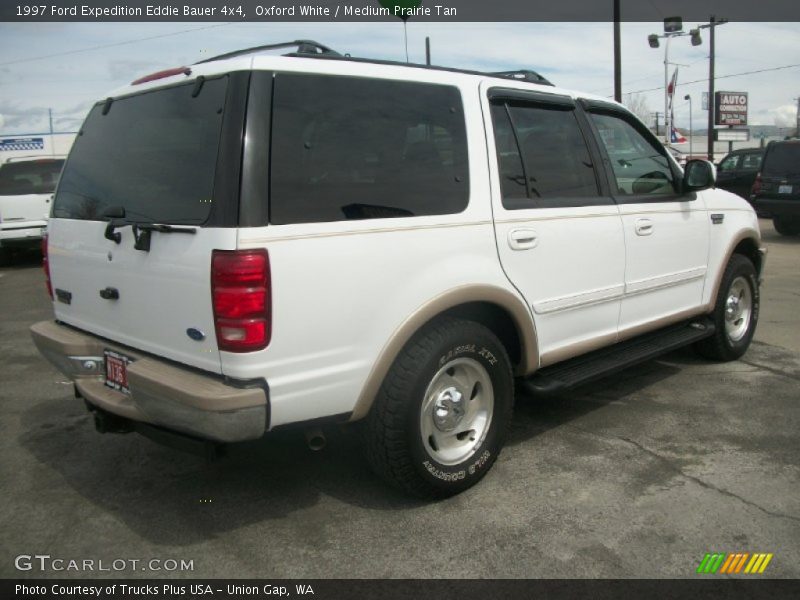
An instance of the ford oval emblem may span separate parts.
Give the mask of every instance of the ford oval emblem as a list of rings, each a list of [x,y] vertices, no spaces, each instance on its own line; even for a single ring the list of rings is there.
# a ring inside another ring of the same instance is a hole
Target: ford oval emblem
[[[201,331],[195,328],[190,328],[186,330],[187,335],[193,340],[197,341],[201,341],[205,339],[205,334]]]

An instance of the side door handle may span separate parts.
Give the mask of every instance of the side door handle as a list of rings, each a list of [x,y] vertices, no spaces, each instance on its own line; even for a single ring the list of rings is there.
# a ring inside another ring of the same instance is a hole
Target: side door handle
[[[508,237],[508,243],[511,249],[520,251],[535,248],[538,244],[538,235],[534,230],[526,229],[516,229],[509,232]]]
[[[635,221],[635,229],[636,235],[643,236],[648,236],[652,234],[654,230],[654,225],[651,219],[644,218],[640,218]]]

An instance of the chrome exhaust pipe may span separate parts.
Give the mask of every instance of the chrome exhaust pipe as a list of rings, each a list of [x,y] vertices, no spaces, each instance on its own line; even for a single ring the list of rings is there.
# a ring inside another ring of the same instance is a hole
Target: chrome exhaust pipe
[[[326,445],[327,441],[323,432],[317,428],[305,430],[305,435],[308,446],[312,451],[321,451]]]

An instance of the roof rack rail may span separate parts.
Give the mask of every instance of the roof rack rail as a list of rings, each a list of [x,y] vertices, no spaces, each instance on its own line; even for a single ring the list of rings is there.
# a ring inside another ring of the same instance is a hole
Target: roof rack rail
[[[341,57],[342,55],[330,48],[313,40],[297,40],[293,41],[252,47],[223,54],[199,61],[194,64],[199,64],[226,59],[253,53],[270,50],[296,47],[296,51],[288,54],[291,56],[320,56]]]
[[[534,83],[549,85],[554,85],[538,73],[532,70],[515,70],[513,71],[491,72],[486,74],[493,76],[506,78]]]
[[[273,49],[297,47],[295,51],[283,55],[289,57],[298,57],[349,61],[354,62],[407,67],[493,77],[523,81],[543,85],[553,86],[555,85],[538,73],[532,70],[523,70],[496,72],[485,72],[449,67],[376,59],[353,57],[347,53],[343,55],[324,45],[312,40],[294,40],[296,41],[259,46],[231,52],[202,60],[194,64],[200,64]]]

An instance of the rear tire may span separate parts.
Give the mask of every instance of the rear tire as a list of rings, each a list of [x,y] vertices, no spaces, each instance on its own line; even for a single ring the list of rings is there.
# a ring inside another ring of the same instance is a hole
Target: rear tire
[[[760,304],[760,295],[755,267],[749,259],[739,254],[733,254],[724,272],[712,317],[715,325],[715,335],[697,342],[695,347],[699,354],[709,359],[721,361],[731,361],[740,358],[747,350],[752,340],[758,320]]]
[[[509,358],[503,345],[491,331],[478,323],[447,317],[428,325],[409,341],[395,361],[381,387],[370,413],[362,425],[368,460],[375,472],[391,484],[418,497],[443,498],[460,493],[478,482],[494,463],[504,443],[513,408],[513,380]]]
[[[773,219],[773,224],[776,231],[783,236],[794,236],[800,233],[800,219],[782,216],[784,217],[775,216]]]

